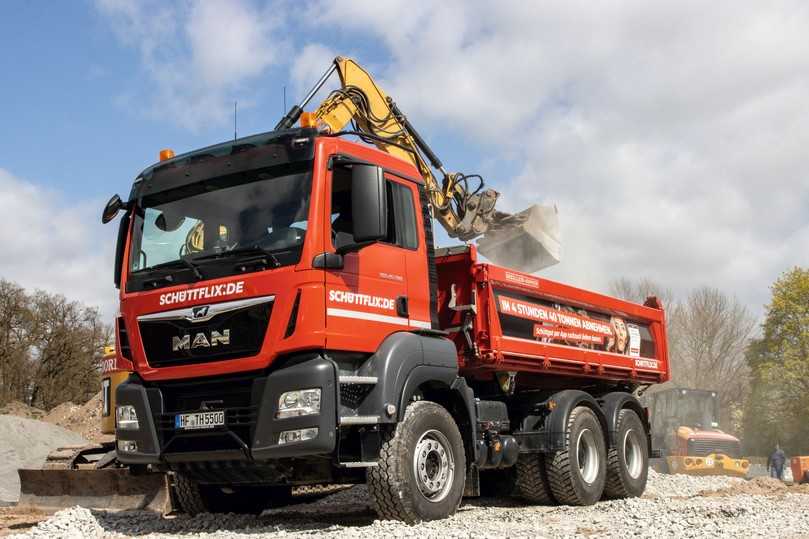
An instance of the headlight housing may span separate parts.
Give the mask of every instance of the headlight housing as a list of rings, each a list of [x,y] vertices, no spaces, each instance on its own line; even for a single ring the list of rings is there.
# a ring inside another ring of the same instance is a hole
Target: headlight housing
[[[313,388],[286,392],[280,396],[278,404],[278,410],[275,417],[279,419],[317,414],[320,412],[321,396],[321,388]]]
[[[116,425],[119,430],[135,430],[139,429],[139,424],[137,414],[134,406],[130,405],[121,405],[116,407]]]
[[[279,445],[310,440],[316,438],[319,431],[318,427],[312,427],[308,428],[280,432],[278,443]]]

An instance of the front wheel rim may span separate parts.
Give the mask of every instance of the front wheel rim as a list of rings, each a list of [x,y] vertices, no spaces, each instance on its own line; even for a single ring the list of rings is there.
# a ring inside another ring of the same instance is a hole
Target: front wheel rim
[[[413,462],[413,470],[418,488],[423,497],[432,503],[438,503],[447,497],[453,484],[455,467],[454,457],[450,443],[444,434],[436,430],[429,430],[421,435],[415,446]]]
[[[594,434],[590,429],[583,429],[579,434],[577,440],[577,454],[578,466],[580,475],[585,482],[589,484],[594,483],[598,476],[600,466],[597,447]]]

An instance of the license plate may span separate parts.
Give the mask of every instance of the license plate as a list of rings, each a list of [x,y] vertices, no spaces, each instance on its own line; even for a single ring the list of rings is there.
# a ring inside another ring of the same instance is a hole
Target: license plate
[[[215,411],[180,414],[175,416],[175,428],[183,430],[204,429],[214,428],[225,425],[225,412],[221,410]]]

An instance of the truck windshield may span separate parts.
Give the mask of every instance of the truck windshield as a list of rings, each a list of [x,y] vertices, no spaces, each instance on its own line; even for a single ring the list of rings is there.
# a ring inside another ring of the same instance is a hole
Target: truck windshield
[[[226,260],[233,267],[233,258],[252,256],[262,252],[272,253],[272,261],[274,266],[293,264],[298,261],[307,229],[311,179],[311,172],[275,175],[262,170],[236,175],[237,179],[213,179],[145,197],[136,211],[129,259],[129,268],[134,277],[150,274],[159,269],[187,272],[197,264],[213,265],[216,261]],[[223,276],[220,269],[215,276]]]

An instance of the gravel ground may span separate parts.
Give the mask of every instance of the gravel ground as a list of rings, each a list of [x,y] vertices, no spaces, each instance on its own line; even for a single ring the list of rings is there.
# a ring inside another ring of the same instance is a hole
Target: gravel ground
[[[528,506],[514,500],[479,499],[466,501],[454,517],[411,527],[397,522],[379,521],[369,507],[365,486],[358,486],[309,504],[269,510],[260,517],[236,515],[203,515],[193,518],[182,516],[167,518],[145,512],[109,513],[93,511],[78,507],[62,511],[31,529],[19,538],[155,537],[204,539],[218,537],[259,539],[273,537],[418,537],[640,537],[809,537],[809,493],[803,488],[775,488],[764,480],[757,486],[745,484],[740,478],[668,476],[650,472],[649,488],[643,498],[599,503],[592,507]],[[721,494],[710,493],[721,489]]]
[[[17,472],[17,468],[40,468],[49,453],[60,446],[84,444],[85,440],[79,435],[54,425],[41,421],[8,415],[0,415],[0,502],[7,501],[16,501],[19,497],[19,480]]]

